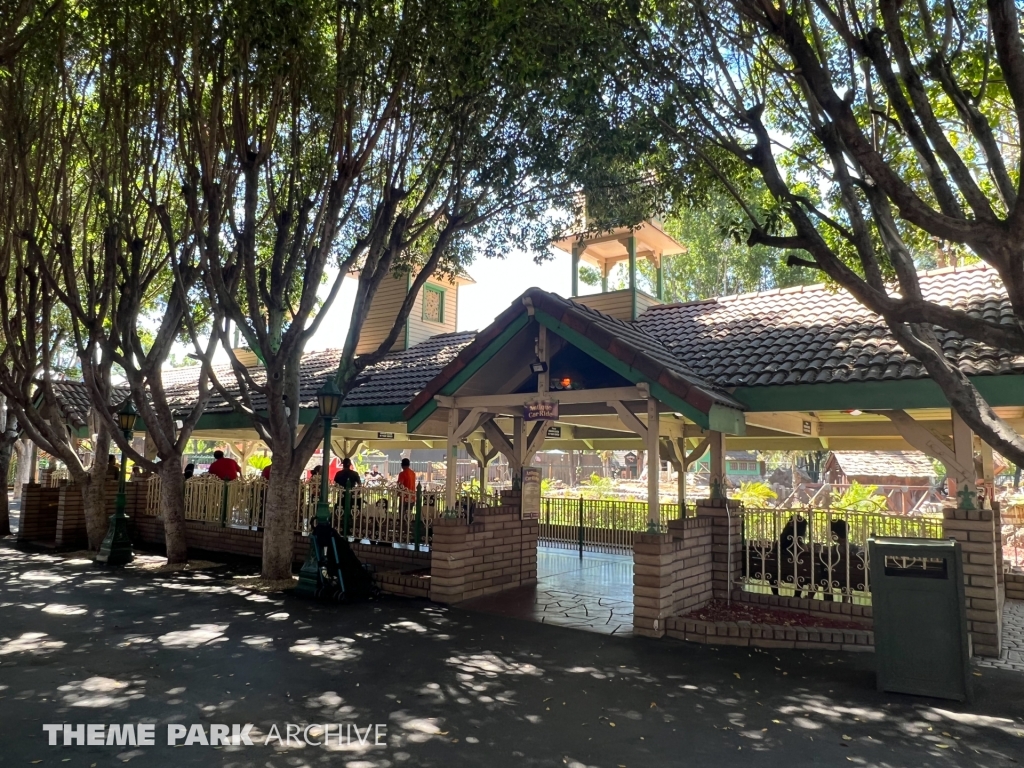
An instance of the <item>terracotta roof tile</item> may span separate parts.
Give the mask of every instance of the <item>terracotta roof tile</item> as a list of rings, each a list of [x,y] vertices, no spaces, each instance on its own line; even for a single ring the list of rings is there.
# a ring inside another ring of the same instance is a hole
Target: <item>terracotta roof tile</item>
[[[816,285],[650,308],[635,322],[639,328],[658,340],[694,374],[720,387],[755,386],[778,384],[917,379],[927,375],[919,361],[904,353],[881,319],[847,293],[830,291],[826,286]],[[974,315],[1012,324],[1014,316],[996,271],[984,265],[922,272],[921,285],[925,299],[960,308]],[[1024,373],[1024,356],[1014,356],[942,329],[938,336],[944,352],[969,375]],[[736,361],[748,361],[756,356],[757,365],[736,367]]]

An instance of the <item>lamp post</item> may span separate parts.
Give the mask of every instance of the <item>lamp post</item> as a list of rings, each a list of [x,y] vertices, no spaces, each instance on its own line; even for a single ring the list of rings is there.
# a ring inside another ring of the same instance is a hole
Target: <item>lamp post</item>
[[[115,512],[110,518],[110,526],[95,560],[96,563],[110,565],[123,565],[131,562],[134,558],[128,532],[128,518],[125,513],[126,503],[126,453],[122,451],[119,473]],[[118,414],[118,423],[126,441],[131,440],[138,415],[137,411],[129,398]]]
[[[317,393],[319,412],[323,422],[323,439],[322,462],[319,496],[316,511],[316,525],[331,525],[331,511],[328,495],[329,485],[330,443],[332,422],[340,407],[342,394],[332,378],[327,380]],[[315,594],[318,582],[319,559],[315,537],[311,531],[310,540],[310,551],[301,570],[296,591],[311,596]]]

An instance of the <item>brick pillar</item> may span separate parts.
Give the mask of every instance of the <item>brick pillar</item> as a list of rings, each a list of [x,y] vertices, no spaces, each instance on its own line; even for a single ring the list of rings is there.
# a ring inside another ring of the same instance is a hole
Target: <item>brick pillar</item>
[[[1001,539],[995,526],[996,514],[993,510],[962,510],[951,508],[943,508],[944,533],[946,537],[955,538],[962,546],[968,628],[975,656],[999,657],[1001,650],[1002,620],[999,584],[1000,580],[996,567],[997,559],[996,551]]]
[[[17,541],[54,542],[56,538],[59,494],[59,489],[51,489],[36,483],[23,484],[19,527]]]
[[[441,603],[452,603],[461,601],[466,586],[467,578],[473,571],[473,566],[483,562],[483,555],[474,556],[469,538],[470,527],[464,520],[440,518],[434,522],[431,541],[431,570],[430,599]]]
[[[59,495],[55,545],[60,548],[85,546],[88,542],[83,499],[81,487],[75,484],[64,484],[58,489]]]
[[[670,535],[638,533],[634,536],[633,592],[634,596],[633,633],[653,637],[662,637],[666,630],[666,620],[674,614],[675,605],[676,559],[674,542]]]
[[[739,582],[742,574],[742,519],[740,514],[742,507],[738,502],[721,499],[697,500],[697,517],[712,517],[712,576],[713,596],[717,599],[726,599]]]

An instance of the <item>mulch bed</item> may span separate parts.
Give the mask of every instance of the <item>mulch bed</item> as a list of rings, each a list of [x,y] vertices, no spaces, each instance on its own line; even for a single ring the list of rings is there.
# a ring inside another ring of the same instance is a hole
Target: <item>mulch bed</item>
[[[679,618],[708,622],[736,622],[743,621],[755,624],[815,628],[862,630],[865,625],[845,620],[816,616],[806,613],[774,609],[758,605],[740,602],[733,602],[729,604],[722,600],[711,600],[704,608],[684,614]]]

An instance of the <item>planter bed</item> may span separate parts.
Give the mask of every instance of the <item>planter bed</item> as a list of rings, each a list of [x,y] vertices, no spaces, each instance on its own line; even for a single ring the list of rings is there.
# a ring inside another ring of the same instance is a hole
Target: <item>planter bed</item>
[[[735,602],[730,605],[721,600],[713,600],[703,608],[666,620],[666,635],[698,643],[780,648],[800,648],[830,650],[873,651],[873,632],[854,622],[837,618],[823,617],[792,611],[771,610],[762,606]]]

